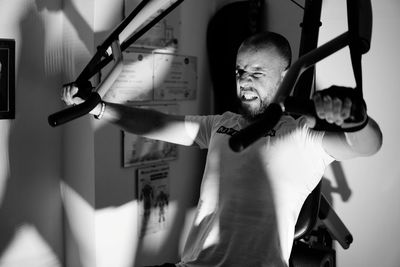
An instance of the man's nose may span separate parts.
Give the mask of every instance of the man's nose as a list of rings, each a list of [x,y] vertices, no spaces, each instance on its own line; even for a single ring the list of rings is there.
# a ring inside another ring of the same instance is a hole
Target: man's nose
[[[238,81],[241,83],[247,82],[251,82],[252,81],[252,77],[249,73],[245,72],[242,72],[242,74],[241,72],[239,76],[238,74]]]
[[[247,74],[244,74],[239,77],[238,78],[238,82],[241,87],[245,87],[251,85],[252,83],[252,79],[251,75]]]

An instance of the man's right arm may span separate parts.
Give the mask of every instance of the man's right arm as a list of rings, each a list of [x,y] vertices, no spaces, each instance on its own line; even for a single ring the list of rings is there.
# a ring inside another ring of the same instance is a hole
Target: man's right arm
[[[171,115],[162,113],[154,110],[139,108],[113,103],[101,102],[90,112],[91,114],[101,118],[101,119],[112,123],[131,133],[158,140],[189,146],[193,144],[194,138],[189,135],[186,129],[185,117],[180,115]],[[75,96],[79,89],[73,85],[70,84],[63,87],[62,100],[68,105],[73,105],[82,103],[84,100]]]
[[[187,133],[185,123],[185,117],[180,115],[171,115],[148,109],[139,108],[113,103],[103,102],[105,105],[101,119],[112,123],[120,127],[124,130],[128,132],[149,138],[188,146],[192,145],[194,140]],[[97,107],[90,112],[93,115],[99,115],[101,112],[101,103]]]

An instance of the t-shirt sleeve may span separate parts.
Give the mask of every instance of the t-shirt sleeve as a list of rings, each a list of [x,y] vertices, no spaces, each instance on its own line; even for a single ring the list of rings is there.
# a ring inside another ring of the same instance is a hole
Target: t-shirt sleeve
[[[193,142],[203,149],[208,148],[210,141],[215,121],[218,119],[219,115],[201,116],[193,116],[189,115],[185,117],[185,128],[187,133],[193,140]]]
[[[330,155],[327,153],[323,147],[323,140],[325,133],[325,131],[315,131],[305,126],[305,121],[301,116],[297,121],[298,127],[303,127],[303,130],[305,130],[307,137],[308,142],[313,145],[313,150],[316,156],[321,159],[324,166],[325,167],[332,163],[335,159]]]
[[[332,163],[335,159],[330,155],[326,152],[323,146],[323,140],[325,133],[325,131],[321,132],[320,133],[320,137],[318,141],[318,146],[319,154],[325,166],[325,167]]]

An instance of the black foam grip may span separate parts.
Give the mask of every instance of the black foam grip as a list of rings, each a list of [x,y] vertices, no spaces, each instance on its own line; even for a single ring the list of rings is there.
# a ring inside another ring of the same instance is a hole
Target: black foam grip
[[[69,108],[60,111],[49,116],[48,119],[50,126],[54,127],[58,126],[75,119],[87,114],[88,113],[101,101],[101,97],[98,93],[94,92],[88,97],[86,101],[78,105],[69,107]]]

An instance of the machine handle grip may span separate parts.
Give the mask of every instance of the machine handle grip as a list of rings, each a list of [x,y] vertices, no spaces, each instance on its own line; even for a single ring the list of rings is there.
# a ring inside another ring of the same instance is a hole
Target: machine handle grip
[[[78,105],[69,107],[69,108],[60,111],[56,113],[52,114],[48,117],[48,121],[50,125],[50,126],[54,127],[58,126],[87,114],[101,101],[101,97],[100,96],[97,92],[93,92],[86,100],[86,101]]]
[[[78,88],[78,92],[74,95],[74,97],[78,97],[84,99],[84,100],[88,99],[91,95],[94,87],[92,86],[91,82],[87,80],[81,81],[77,80],[77,81],[65,84],[62,86],[65,87],[71,85],[72,85]]]
[[[316,114],[315,106],[312,100],[303,100],[292,97],[287,97],[284,102],[285,111],[290,114],[294,114],[312,116],[316,119],[316,125],[312,128],[315,130],[319,130],[337,132],[353,132],[362,129],[368,122],[368,116],[365,101],[361,98],[360,98],[355,89],[345,87],[333,86],[320,92],[322,96],[328,95],[333,98],[336,97],[344,101],[345,97],[351,100],[352,104],[349,118],[345,120],[341,126],[329,123],[325,120],[319,119]]]

